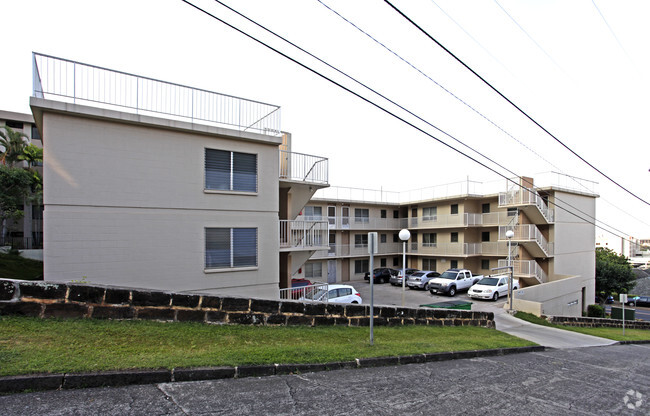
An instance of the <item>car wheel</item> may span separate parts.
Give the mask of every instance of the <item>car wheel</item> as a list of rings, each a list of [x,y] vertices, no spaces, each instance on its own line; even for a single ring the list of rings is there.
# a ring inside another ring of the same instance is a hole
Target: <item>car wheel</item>
[[[499,294],[498,292],[495,292],[492,299],[494,299],[492,300],[496,302],[497,300],[498,302]]]
[[[350,303],[354,304],[358,304],[358,302],[357,301],[353,301]]]
[[[630,302],[629,301],[628,306],[634,306],[634,302]]]
[[[456,288],[452,286],[449,291],[449,293],[448,293],[450,297],[454,297],[456,293]]]
[[[432,294],[430,295],[434,295],[437,293],[433,292],[435,291],[430,289],[429,292]]]

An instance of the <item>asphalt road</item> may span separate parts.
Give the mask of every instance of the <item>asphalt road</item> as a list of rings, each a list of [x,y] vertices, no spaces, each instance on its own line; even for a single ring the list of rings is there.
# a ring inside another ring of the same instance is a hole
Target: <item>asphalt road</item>
[[[344,370],[284,376],[176,383],[110,388],[40,392],[0,396],[0,412],[4,415],[264,415],[428,415],[433,414],[454,415],[475,414],[498,415],[553,415],[564,414],[587,415],[650,415],[650,345],[614,345],[612,346],[553,350],[542,352],[388,367]]]

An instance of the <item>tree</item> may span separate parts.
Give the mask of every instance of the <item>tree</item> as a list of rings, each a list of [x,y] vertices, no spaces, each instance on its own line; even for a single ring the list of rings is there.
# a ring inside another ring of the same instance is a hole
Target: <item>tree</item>
[[[19,161],[27,144],[26,137],[27,137],[24,133],[16,131],[7,126],[3,126],[5,132],[0,131],[0,144],[4,149],[0,157],[0,162],[4,165],[12,166],[15,162]]]
[[[32,173],[27,170],[20,168],[15,168],[3,165],[0,165],[0,224],[2,231],[2,235],[3,241],[7,231],[7,220],[19,220],[23,215],[22,207],[26,200],[33,196],[34,180]]]
[[[636,285],[636,279],[628,260],[625,256],[619,255],[610,249],[598,247],[596,250],[596,293],[604,292],[606,296],[612,293],[627,293]]]
[[[33,144],[30,144],[23,148],[23,153],[17,157],[20,160],[24,160],[28,162],[28,167],[31,168],[37,163],[43,161],[43,149]]]

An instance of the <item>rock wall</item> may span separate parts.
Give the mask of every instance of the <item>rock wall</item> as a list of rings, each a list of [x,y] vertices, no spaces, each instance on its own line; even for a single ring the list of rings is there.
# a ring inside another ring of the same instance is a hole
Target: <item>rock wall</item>
[[[228,297],[210,295],[177,293],[85,284],[51,283],[0,279],[0,315],[15,315],[47,318],[141,319],[171,321],[187,321],[223,324],[266,325],[301,325],[318,326],[322,325],[369,326],[369,306],[365,305],[312,303],[308,302]],[[457,310],[376,306],[374,310],[374,325],[414,325],[495,327],[493,313]]]

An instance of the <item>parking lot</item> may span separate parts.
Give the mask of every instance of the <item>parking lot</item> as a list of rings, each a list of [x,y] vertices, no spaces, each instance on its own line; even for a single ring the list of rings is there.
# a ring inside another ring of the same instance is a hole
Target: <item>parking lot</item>
[[[483,310],[491,310],[496,306],[502,307],[507,298],[505,296],[500,298],[498,302],[475,299],[470,299],[465,292],[461,292],[452,297],[446,296],[432,295],[429,291],[416,289],[409,289],[407,286],[404,290],[404,306],[409,307],[419,307],[420,305],[453,300],[462,300],[472,302],[472,310],[482,311]],[[374,284],[374,305],[402,306],[402,286],[394,286],[389,283],[382,283],[380,284]],[[370,285],[368,281],[362,279],[345,283],[350,284],[360,293],[364,304],[370,304]]]

